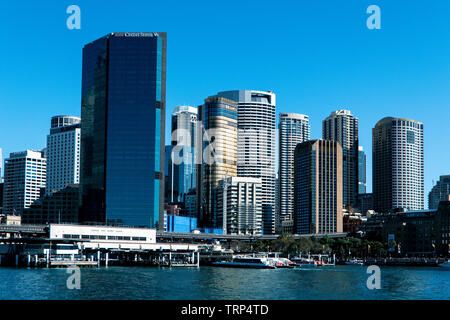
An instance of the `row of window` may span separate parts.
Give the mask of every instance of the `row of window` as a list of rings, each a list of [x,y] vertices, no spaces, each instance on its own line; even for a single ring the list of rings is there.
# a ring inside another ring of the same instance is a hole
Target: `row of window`
[[[81,235],[67,234],[63,234],[63,238],[68,239],[79,239],[106,240],[115,240],[136,241],[145,241],[148,239],[145,237],[139,237],[119,236],[113,236],[93,235]]]

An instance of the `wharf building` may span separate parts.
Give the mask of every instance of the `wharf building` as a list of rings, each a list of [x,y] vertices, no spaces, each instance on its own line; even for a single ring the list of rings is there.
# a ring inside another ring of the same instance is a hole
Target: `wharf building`
[[[284,221],[291,221],[294,213],[294,154],[296,146],[300,143],[310,140],[310,129],[309,116],[295,113],[280,113],[279,118],[279,123],[278,127],[279,133],[279,154],[278,195],[277,199],[279,212],[280,224],[289,224]]]
[[[297,234],[321,234],[338,233],[343,232],[343,222],[342,173],[343,169],[342,158],[342,149],[339,143],[334,141],[320,140],[311,140],[300,144],[296,148],[294,158],[294,221],[293,232]]]
[[[68,116],[56,116],[51,118],[51,124],[50,133],[47,137],[47,166],[46,189],[46,195],[50,195],[65,188],[67,185],[79,183],[80,173],[80,165],[81,121],[80,117]]]
[[[386,213],[377,214],[370,217],[366,222],[361,225],[361,229],[365,234],[367,238],[390,243],[392,242],[390,251],[399,253],[404,255],[420,257],[425,256],[448,256],[450,252],[450,201],[441,201],[437,209],[423,210],[412,210],[404,212]]]
[[[129,33],[120,32],[109,34],[84,46],[83,51],[81,130],[81,157],[80,190],[81,195],[80,222],[106,223],[163,229],[164,211],[165,119],[166,97],[166,42],[167,36],[165,32],[151,32]]]
[[[29,207],[44,194],[46,182],[46,170],[47,160],[43,155],[42,151],[27,150],[27,151],[11,153],[9,158],[5,159],[4,185],[3,190],[3,214],[8,215],[21,215],[24,209]]]
[[[375,212],[387,212],[398,209],[417,210],[424,210],[424,148],[423,123],[408,119],[386,117],[379,121],[372,130],[373,148],[373,186],[374,208]]]
[[[198,107],[198,113],[199,119],[202,123],[201,133],[197,134],[201,141],[197,143],[203,148],[197,148],[198,159],[202,159],[201,164],[197,164],[197,188],[198,222],[201,227],[212,228],[221,228],[219,220],[218,222],[215,198],[215,190],[219,185],[219,181],[226,178],[237,176],[237,102],[223,97],[215,96],[211,96],[204,100],[204,104]]]
[[[358,129],[358,118],[354,117],[349,110],[340,110],[336,111],[333,111],[330,116],[323,120],[323,140],[337,141],[342,147],[343,158],[342,162],[343,166],[343,203],[345,207],[350,206],[355,207],[357,203],[357,199],[359,183],[358,166],[359,168]]]
[[[276,98],[275,93],[268,91],[244,90],[234,90],[230,91],[219,92],[218,96],[233,100],[237,102],[238,128],[238,138],[237,147],[239,151],[237,157],[237,176],[242,177],[246,177],[261,178],[262,184],[263,234],[275,234],[277,227],[278,219],[276,211],[276,118]]]
[[[216,192],[217,214],[219,223],[222,223],[223,234],[241,235],[241,234],[262,235],[262,182],[261,178],[237,177],[230,177],[220,181]]]

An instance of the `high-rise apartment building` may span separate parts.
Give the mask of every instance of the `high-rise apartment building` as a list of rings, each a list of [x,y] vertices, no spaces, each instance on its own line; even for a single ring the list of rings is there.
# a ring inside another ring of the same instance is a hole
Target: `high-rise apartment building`
[[[366,185],[366,155],[364,151],[362,146],[358,146],[358,194],[365,194],[367,190]]]
[[[296,146],[300,143],[310,140],[310,128],[309,117],[306,115],[294,113],[280,113],[279,118],[279,174],[278,178],[279,180],[278,209],[280,213],[280,225],[283,221],[292,220],[294,210],[294,154]]]
[[[120,32],[109,34],[86,45],[83,50],[81,146],[81,167],[80,188],[82,204],[80,211],[80,222],[102,222],[163,229],[164,211],[164,157],[166,70],[166,33],[140,32],[126,33]]]
[[[436,209],[439,207],[439,203],[442,201],[448,201],[450,193],[450,175],[442,175],[444,176],[440,176],[440,179],[432,189],[429,193],[428,198],[429,205],[429,209]]]
[[[81,133],[80,118],[72,116],[56,116],[51,118],[51,124],[50,133],[47,137],[47,167],[46,190],[46,195],[50,195],[55,192],[59,191],[72,184],[79,184],[80,168],[80,153]]]
[[[262,199],[263,221],[263,230],[264,234],[274,234],[276,230],[276,222],[279,221],[275,211],[276,203],[275,189],[276,187],[276,98],[274,93],[270,91],[240,90],[218,92],[218,96],[230,99],[238,103],[238,139],[237,172],[239,177],[253,177],[262,179]]]
[[[338,233],[343,231],[343,211],[342,182],[343,178],[342,149],[339,143],[335,141],[317,140],[311,140],[300,144],[296,146],[294,161],[294,233],[301,234],[319,234]]]
[[[26,150],[28,151],[11,153],[9,158],[5,159],[4,185],[3,196],[3,213],[7,215],[21,215],[24,209],[30,207],[32,203],[41,197],[44,193],[46,182],[46,165],[47,159],[43,157],[42,151],[38,151]]]
[[[217,190],[216,188],[217,215],[219,223],[221,224],[225,234],[242,234],[261,235],[262,231],[262,217],[261,178],[235,177],[230,177],[220,181]],[[224,216],[226,223],[224,225]]]
[[[198,199],[197,203],[199,212],[199,224],[204,227],[222,228],[217,219],[217,211],[215,207],[215,190],[219,185],[219,181],[226,178],[237,176],[237,103],[229,99],[217,96],[211,96],[206,99],[203,105],[199,106],[199,119],[202,123],[201,131],[198,135],[202,141],[196,145],[202,145],[201,149],[197,150],[198,158],[203,160],[198,166],[197,175],[197,191]]]
[[[374,210],[378,212],[388,212],[395,209],[404,208],[411,210],[422,210],[424,207],[424,154],[423,123],[414,120],[386,117],[379,121],[372,130],[373,146],[373,186]]]
[[[196,184],[195,180],[196,176],[195,171],[196,159],[195,144],[198,139],[197,136],[198,132],[197,127],[197,108],[189,106],[177,106],[172,113],[172,148],[170,153],[165,156],[169,158],[166,164],[168,164],[169,202],[184,203],[186,199],[186,195],[192,190],[196,189]]]
[[[343,202],[344,206],[356,206],[357,202],[358,188],[358,118],[354,117],[349,110],[340,110],[334,111],[323,122],[323,140],[337,141],[341,145],[343,154]]]

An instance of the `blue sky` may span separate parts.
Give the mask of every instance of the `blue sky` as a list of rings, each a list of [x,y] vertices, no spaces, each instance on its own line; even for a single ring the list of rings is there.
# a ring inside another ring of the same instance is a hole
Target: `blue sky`
[[[152,1],[105,1],[50,1],[3,1],[0,5],[0,29],[2,33],[2,49],[0,55],[0,144],[5,158],[10,152],[44,148],[51,116],[59,114],[80,115],[81,63],[83,45],[110,32],[127,31],[168,31],[167,64],[167,106],[169,115],[174,106],[182,104],[197,106],[208,96],[224,90],[241,89],[273,90],[277,95],[277,111],[309,114],[311,121],[312,138],[321,138],[321,122],[331,111],[342,108],[350,109],[360,120],[360,142],[368,153],[368,183],[371,191],[371,129],[377,121],[386,116],[406,117],[425,122],[425,195],[439,175],[450,174],[450,148],[448,124],[450,119],[450,26],[450,1],[400,1],[357,1],[353,0],[337,1]],[[81,9],[81,30],[67,30],[66,25],[66,7],[76,3]],[[369,30],[366,26],[366,7],[376,3],[381,9],[381,30]]]

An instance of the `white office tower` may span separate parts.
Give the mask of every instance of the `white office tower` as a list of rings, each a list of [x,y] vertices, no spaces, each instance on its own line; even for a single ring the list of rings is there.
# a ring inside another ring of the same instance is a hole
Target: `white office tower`
[[[279,198],[280,226],[285,221],[292,220],[294,212],[294,154],[296,146],[300,143],[310,140],[310,129],[309,116],[295,113],[280,113],[279,118],[279,173],[278,177],[279,181]]]
[[[330,116],[323,120],[323,140],[336,141],[341,145],[343,154],[343,205],[355,207],[357,205],[358,185],[358,131],[358,118],[354,117],[349,110],[340,110],[336,111],[333,111]]]
[[[374,207],[375,211],[380,212],[388,212],[395,209],[424,210],[424,148],[423,123],[416,120],[387,117],[379,121],[372,130],[373,134],[373,185]]]
[[[218,219],[221,224],[225,234],[242,235],[240,234],[261,235],[262,231],[262,219],[261,178],[235,177],[230,177],[220,181],[216,192],[217,214]],[[225,215],[225,222],[223,218]]]
[[[238,177],[253,177],[262,179],[262,199],[263,221],[263,230],[264,234],[274,234],[277,220],[275,207],[276,161],[276,106],[275,95],[272,91],[236,90],[234,91],[227,91],[218,93],[218,96],[233,100],[238,103],[238,132],[237,155],[237,173]]]
[[[51,124],[50,133],[47,137],[47,172],[46,195],[50,195],[65,188],[71,184],[79,184],[80,170],[80,148],[81,130],[80,126],[81,120],[79,117],[69,116],[56,116],[51,118]]]
[[[41,194],[41,190],[45,188],[46,182],[46,158],[43,157],[42,151],[38,151],[26,150],[28,151],[11,153],[9,158],[5,160],[3,209],[3,213],[7,215],[21,215],[24,208],[29,208],[33,202],[40,198]]]

